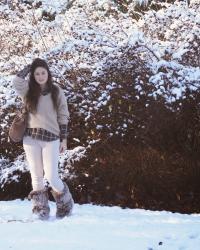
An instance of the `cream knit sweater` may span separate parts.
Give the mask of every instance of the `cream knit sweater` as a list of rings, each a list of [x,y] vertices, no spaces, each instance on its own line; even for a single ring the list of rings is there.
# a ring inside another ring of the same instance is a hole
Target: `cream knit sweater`
[[[40,95],[36,114],[29,113],[28,118],[28,126],[26,127],[33,128],[42,128],[47,130],[59,136],[60,132],[59,125],[66,124],[67,126],[70,115],[69,117],[69,114],[68,107],[66,99],[64,93],[64,91],[58,86],[59,91],[58,98],[58,110],[56,111],[53,106],[52,98],[51,97],[51,93],[49,93],[45,95]],[[13,79],[13,85],[17,93],[22,99],[24,102],[24,98],[29,88],[28,81],[28,80],[22,78],[17,76],[16,75]]]

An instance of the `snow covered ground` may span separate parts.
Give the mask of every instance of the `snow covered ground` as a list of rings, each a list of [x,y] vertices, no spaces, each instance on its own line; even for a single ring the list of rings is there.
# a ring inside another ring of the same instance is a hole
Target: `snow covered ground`
[[[88,204],[82,205],[76,204],[72,216],[58,221],[55,217],[55,203],[50,201],[51,215],[49,221],[41,221],[33,218],[31,211],[31,202],[27,200],[22,201],[18,199],[11,201],[0,201],[0,250],[20,249],[39,250],[63,250],[67,249],[72,250],[162,250],[200,250],[200,215],[194,214],[190,215],[167,212],[151,211],[139,209],[123,209],[115,206],[113,207],[99,206]]]

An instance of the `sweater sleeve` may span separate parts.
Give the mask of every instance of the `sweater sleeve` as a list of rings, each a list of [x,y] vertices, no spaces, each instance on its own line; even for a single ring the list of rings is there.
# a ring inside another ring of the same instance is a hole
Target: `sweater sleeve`
[[[62,90],[59,86],[58,104],[58,114],[57,118],[59,126],[60,125],[68,125],[68,122],[70,117],[68,107],[67,100],[64,93],[63,88]]]
[[[13,82],[13,86],[19,96],[23,99],[27,92],[29,88],[28,82],[29,81],[25,80],[26,75],[29,73],[30,69],[30,65],[26,65],[22,70],[20,70],[14,78],[12,82]]]
[[[29,87],[28,85],[28,81],[17,76],[15,76],[13,80],[13,86],[17,94],[22,98],[24,98],[24,97],[28,91]]]

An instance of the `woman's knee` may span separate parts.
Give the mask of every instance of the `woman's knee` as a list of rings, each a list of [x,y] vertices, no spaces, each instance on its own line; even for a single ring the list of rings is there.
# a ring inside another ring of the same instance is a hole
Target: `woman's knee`
[[[64,186],[62,181],[60,177],[58,176],[60,175],[46,175],[45,173],[45,177],[49,183],[51,187],[58,191],[61,191],[62,190]]]

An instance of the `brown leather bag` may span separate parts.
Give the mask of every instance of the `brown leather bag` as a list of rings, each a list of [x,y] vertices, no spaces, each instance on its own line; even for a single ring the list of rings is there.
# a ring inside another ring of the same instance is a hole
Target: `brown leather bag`
[[[24,133],[27,126],[28,116],[28,112],[25,106],[25,104],[20,111],[19,109],[18,111],[17,111],[13,121],[10,127],[9,132],[9,139],[13,141],[14,142],[19,142],[23,140]]]

